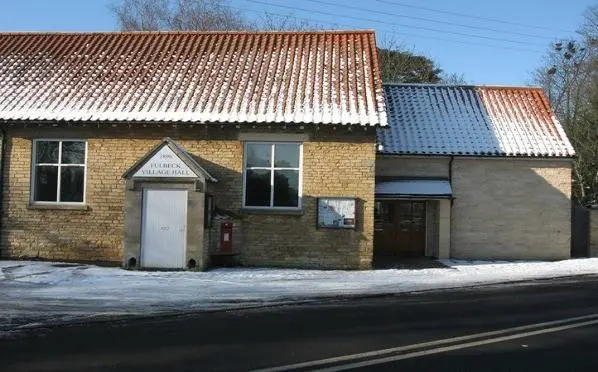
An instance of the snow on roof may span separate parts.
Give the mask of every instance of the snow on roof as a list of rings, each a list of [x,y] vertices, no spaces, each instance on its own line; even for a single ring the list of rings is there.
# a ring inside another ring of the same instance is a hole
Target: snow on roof
[[[520,87],[462,86],[423,84],[396,84],[384,86],[386,96],[389,128],[378,128],[378,142],[381,146],[381,153],[398,154],[450,155],[567,157],[574,156],[574,151],[561,125],[552,113],[548,102],[540,88]]]
[[[430,197],[435,196],[440,198],[443,197],[447,198],[452,196],[452,189],[449,181],[445,180],[433,180],[418,179],[414,180],[399,180],[376,182],[375,193],[377,198],[383,197],[410,196],[423,196]]]
[[[0,120],[171,121],[238,123],[298,123],[386,125],[386,113],[373,31],[323,31],[319,32],[153,32],[101,33],[0,33]]]

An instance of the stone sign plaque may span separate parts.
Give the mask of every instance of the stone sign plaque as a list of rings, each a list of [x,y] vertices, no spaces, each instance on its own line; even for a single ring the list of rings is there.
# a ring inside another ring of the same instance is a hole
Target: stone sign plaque
[[[169,146],[163,146],[160,150],[153,155],[133,176],[134,177],[154,178],[158,177],[163,178],[197,178],[197,176],[174,152]]]

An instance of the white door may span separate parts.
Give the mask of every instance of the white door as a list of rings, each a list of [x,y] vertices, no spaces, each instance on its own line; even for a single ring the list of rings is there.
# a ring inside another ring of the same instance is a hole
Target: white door
[[[144,189],[143,200],[142,232],[141,247],[141,266],[149,268],[185,268],[186,229],[187,213],[187,190]]]

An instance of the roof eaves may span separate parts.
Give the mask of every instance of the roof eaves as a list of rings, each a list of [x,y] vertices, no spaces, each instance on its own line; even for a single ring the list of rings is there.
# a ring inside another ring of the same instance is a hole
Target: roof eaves
[[[414,152],[400,151],[377,151],[376,154],[386,156],[403,156],[407,157],[411,156],[426,157],[451,157],[474,158],[520,158],[543,159],[569,159],[576,158],[576,153],[558,154],[524,154],[510,155],[502,153],[470,153],[448,152],[438,153],[440,152],[420,152],[412,151]]]
[[[53,124],[81,122],[102,124],[103,123],[116,125],[120,124],[124,125],[139,124],[170,124],[174,125],[178,124],[185,125],[224,125],[225,127],[246,126],[270,126],[277,125],[289,127],[290,126],[303,126],[308,125],[366,127],[387,127],[387,123],[378,122],[374,123],[369,122],[365,123],[355,122],[328,122],[298,121],[288,122],[290,121],[269,121],[265,122],[251,121],[234,121],[230,120],[210,121],[182,120],[173,120],[129,119],[113,119],[107,118],[97,119],[93,118],[87,119],[42,119],[44,118],[29,119],[5,117],[0,117],[0,125],[12,123],[21,123],[26,124],[30,123],[45,124]]]

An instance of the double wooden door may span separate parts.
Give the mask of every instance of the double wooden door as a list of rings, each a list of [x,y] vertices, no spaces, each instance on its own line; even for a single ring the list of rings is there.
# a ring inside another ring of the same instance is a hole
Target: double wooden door
[[[425,256],[426,233],[426,201],[397,200],[395,201],[377,201],[375,215],[374,254],[384,256],[413,257],[421,257]]]

